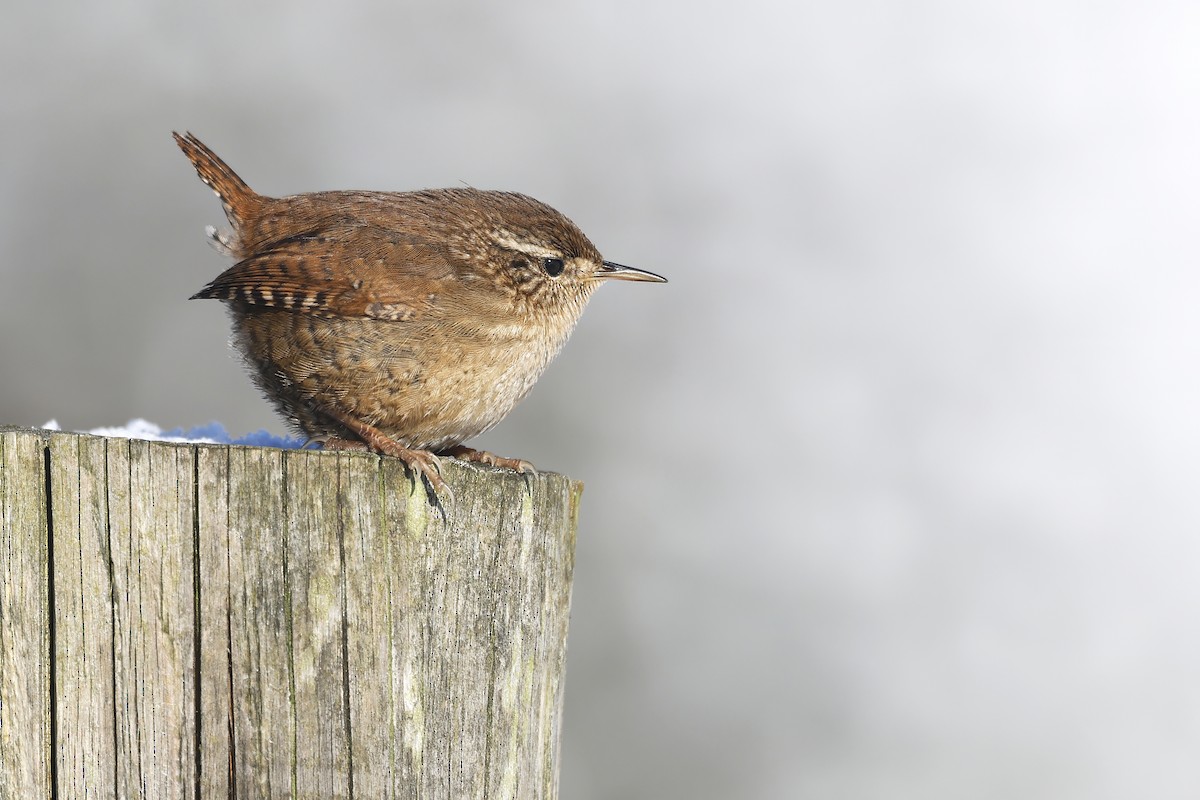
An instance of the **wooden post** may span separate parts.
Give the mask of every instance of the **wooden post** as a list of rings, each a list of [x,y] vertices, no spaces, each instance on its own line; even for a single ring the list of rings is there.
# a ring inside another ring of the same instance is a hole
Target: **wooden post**
[[[580,484],[558,475],[523,476],[444,461],[446,477],[455,494],[443,518],[396,460],[361,454],[150,442],[0,427],[0,800],[55,797],[204,798],[555,798],[557,791],[564,663]]]

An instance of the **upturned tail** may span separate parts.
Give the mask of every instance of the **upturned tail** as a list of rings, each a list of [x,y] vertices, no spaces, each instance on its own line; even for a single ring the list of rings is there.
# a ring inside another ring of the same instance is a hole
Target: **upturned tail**
[[[214,191],[222,203],[225,214],[234,231],[232,237],[210,228],[206,231],[219,250],[231,255],[237,255],[239,248],[238,240],[240,231],[258,212],[264,198],[255,192],[221,159],[197,138],[189,133],[183,135],[173,132],[176,143],[193,164],[201,180]]]

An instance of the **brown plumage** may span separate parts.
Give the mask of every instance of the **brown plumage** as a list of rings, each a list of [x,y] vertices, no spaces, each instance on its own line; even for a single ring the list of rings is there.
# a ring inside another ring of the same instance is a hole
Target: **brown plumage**
[[[569,219],[543,203],[521,194],[463,188],[408,192],[330,191],[275,198],[257,194],[195,136],[174,134],[177,143],[221,200],[232,231],[208,230],[215,247],[238,261],[193,297],[227,301],[234,320],[235,341],[245,355],[258,385],[293,425],[328,448],[365,448],[400,458],[427,479],[434,490],[445,490],[435,454],[451,455],[518,470],[532,469],[528,463],[465,448],[461,443],[495,425],[522,399],[567,339],[594,289],[606,278],[662,282],[658,275],[604,261],[594,246]]]

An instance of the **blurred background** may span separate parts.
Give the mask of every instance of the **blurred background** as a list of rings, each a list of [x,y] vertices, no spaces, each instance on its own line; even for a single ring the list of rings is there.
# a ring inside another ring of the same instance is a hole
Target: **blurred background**
[[[568,670],[561,794],[567,798],[1194,798],[1200,790],[1200,508],[1200,334],[1197,215],[1200,210],[1200,5],[1165,0],[969,2],[537,2],[156,3],[148,0],[66,5],[16,0],[0,18],[0,423],[84,429],[144,416],[168,428],[221,420],[232,433],[284,429],[228,347],[229,325],[221,304],[185,300],[229,264],[206,246],[202,227],[223,222],[219,206],[170,139],[171,129],[195,131],[262,193],[468,185],[528,192],[572,216],[608,258],[669,275],[670,285],[609,284],[598,293],[565,351],[511,418],[476,444],[585,481]]]

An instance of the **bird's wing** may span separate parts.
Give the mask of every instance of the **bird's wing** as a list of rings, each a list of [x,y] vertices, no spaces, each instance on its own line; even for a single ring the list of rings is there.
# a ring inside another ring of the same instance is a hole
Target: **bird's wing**
[[[364,316],[389,321],[408,321],[429,312],[458,279],[443,245],[393,230],[349,221],[272,243],[265,249],[235,264],[194,295],[192,299],[219,299],[264,308],[275,308],[328,317]]]

